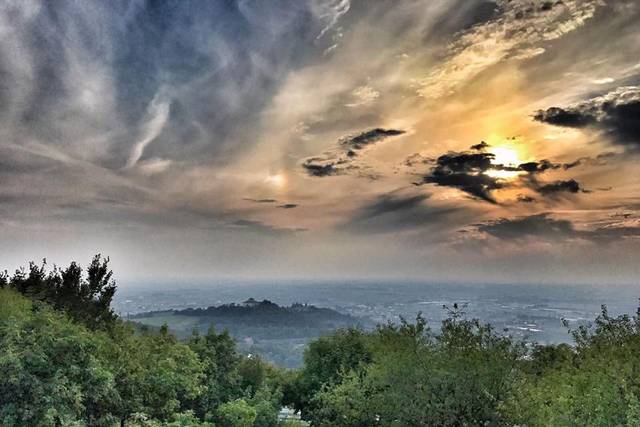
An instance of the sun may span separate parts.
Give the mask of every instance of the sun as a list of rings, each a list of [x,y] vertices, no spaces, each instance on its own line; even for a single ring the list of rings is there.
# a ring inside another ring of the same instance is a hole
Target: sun
[[[493,164],[500,164],[506,166],[517,166],[523,162],[519,158],[518,152],[514,149],[506,147],[494,147],[491,151],[494,156]]]
[[[513,148],[502,146],[492,148],[491,152],[494,156],[491,164],[509,167],[514,167],[514,168],[523,163],[519,156],[519,154],[517,150]],[[494,178],[509,179],[517,177],[521,172],[517,171],[499,170],[491,170],[486,172],[486,174]]]

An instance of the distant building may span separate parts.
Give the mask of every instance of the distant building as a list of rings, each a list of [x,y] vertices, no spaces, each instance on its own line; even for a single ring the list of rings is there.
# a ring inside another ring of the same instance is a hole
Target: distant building
[[[295,303],[291,305],[291,310],[293,311],[300,312],[305,311],[309,308],[308,307],[307,303],[303,304],[299,303]]]
[[[308,423],[301,420],[300,414],[296,412],[292,409],[288,407],[284,406],[286,407],[282,407],[278,414],[278,421],[283,421],[292,420],[299,421],[301,425],[308,425]]]

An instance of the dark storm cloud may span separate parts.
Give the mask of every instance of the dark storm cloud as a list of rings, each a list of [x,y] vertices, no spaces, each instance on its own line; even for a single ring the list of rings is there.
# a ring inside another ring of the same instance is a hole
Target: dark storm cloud
[[[607,225],[588,230],[578,230],[570,220],[552,218],[548,213],[508,219],[504,218],[477,225],[477,230],[502,240],[517,240],[527,238],[537,238],[561,241],[565,240],[578,239],[588,240],[597,243],[608,243],[627,238],[635,238],[640,237],[640,228],[636,226],[619,226]]]
[[[534,120],[552,125],[575,128],[590,128],[601,131],[609,137],[613,143],[627,145],[640,146],[640,88],[633,86],[619,88],[603,96],[597,97],[575,105],[563,108],[555,107],[539,111],[534,116]]]
[[[580,184],[574,179],[562,181],[557,181],[547,184],[541,186],[536,190],[543,195],[548,196],[553,195],[559,193],[570,193],[575,194],[580,192],[584,192]]]
[[[562,193],[571,193],[586,192],[577,181],[571,179],[545,183],[539,182],[538,175],[550,170],[564,169],[566,170],[582,164],[599,162],[598,158],[583,158],[568,164],[558,164],[546,159],[528,162],[513,166],[494,163],[496,157],[492,152],[484,151],[489,145],[485,143],[481,143],[471,147],[473,151],[448,153],[439,157],[430,172],[416,185],[429,184],[456,188],[479,199],[492,203],[497,203],[491,192],[516,184],[510,181],[491,176],[490,171],[525,172],[525,176],[520,176],[518,183],[546,197],[554,197]],[[532,202],[535,200],[529,198],[517,199],[521,202]],[[605,152],[603,159],[610,154]]]
[[[497,203],[491,193],[494,190],[504,188],[505,183],[498,179],[485,174],[485,172],[499,168],[501,166],[491,164],[495,157],[492,153],[451,153],[440,156],[436,161],[436,165],[429,174],[425,176],[420,184],[432,183],[441,186],[445,186],[457,188],[473,196],[491,203]]]
[[[593,157],[588,156],[579,158],[571,162],[565,163],[555,163],[549,160],[545,159],[538,161],[527,162],[519,165],[517,170],[529,173],[531,174],[540,173],[550,170],[559,170],[557,169],[567,170],[582,166],[601,166],[606,165],[609,160],[617,156],[619,154],[612,152],[606,152]]]
[[[590,193],[590,191],[584,189],[580,183],[574,179],[562,180],[558,180],[546,183],[539,181],[538,175],[548,170],[562,169],[567,170],[580,164],[581,160],[567,164],[556,164],[547,160],[543,160],[539,162],[530,162],[519,165],[517,169],[528,173],[520,178],[521,183],[528,188],[547,198],[553,199],[566,194]],[[521,199],[519,196],[518,201],[523,202],[531,202],[535,200],[528,198]]]
[[[358,210],[342,227],[349,231],[360,233],[383,233],[413,229],[420,229],[438,224],[448,216],[456,212],[455,208],[443,208],[430,206],[426,203],[430,196],[425,194],[411,195],[385,194],[378,197]]]
[[[558,126],[578,128],[582,128],[596,123],[597,121],[595,114],[595,111],[591,112],[585,111],[578,108],[571,108],[565,109],[557,107],[552,107],[546,110],[539,110],[534,116],[534,120]]]
[[[517,169],[524,172],[533,173],[539,173],[544,172],[551,169],[559,169],[562,165],[552,163],[551,161],[545,159],[540,161],[534,161],[520,164]]]
[[[368,145],[373,144],[389,137],[401,135],[406,132],[402,130],[392,129],[375,128],[361,133],[357,135],[343,138],[340,142],[341,145],[349,147],[354,150],[360,150]]]
[[[575,167],[584,166],[603,166],[608,164],[609,160],[613,159],[620,155],[617,153],[611,152],[607,152],[598,155],[594,157],[583,157],[576,160],[572,162],[563,164],[562,167],[565,170],[571,169]]]
[[[504,188],[505,184],[498,179],[483,174],[473,175],[465,173],[453,173],[439,169],[435,171],[430,175],[424,178],[424,183],[433,183],[442,186],[446,186],[458,188],[463,191],[473,196],[491,203],[497,203],[495,199],[491,194],[491,191]]]
[[[565,163],[555,163],[549,160],[545,159],[538,161],[533,161],[520,164],[515,170],[526,172],[531,174],[540,173],[550,170],[559,170],[557,169],[567,170],[582,166],[601,166],[606,165],[609,160],[619,155],[613,152],[606,152],[593,157],[588,156],[579,158],[571,162]]]
[[[486,143],[485,141],[481,141],[480,143],[473,145],[469,148],[472,150],[481,151],[483,151],[489,147],[490,147],[490,144]]]
[[[551,218],[546,214],[540,214],[531,216],[509,219],[504,218],[494,221],[481,224],[477,226],[478,231],[485,233],[503,240],[514,240],[526,237],[534,236],[541,237],[553,237],[559,239],[575,236],[576,232],[571,222],[566,220],[559,220]]]
[[[305,160],[302,165],[308,175],[315,177],[323,177],[341,175],[345,174],[349,169],[353,168],[352,166],[348,167],[343,167],[348,163],[345,159],[335,160],[330,160],[319,157],[314,157]]]
[[[440,156],[437,160],[437,167],[452,172],[457,173],[484,172],[493,168],[495,166],[491,163],[495,157],[495,155],[491,153],[453,153]]]
[[[338,153],[335,152],[336,149],[327,152],[320,156],[317,156],[306,159],[302,164],[303,169],[311,176],[316,177],[322,177],[342,175],[360,168],[353,164],[358,156],[358,152],[372,145],[390,137],[403,135],[407,131],[395,129],[374,128],[355,135],[349,135],[342,138],[338,141],[337,147]]]
[[[575,167],[581,166],[584,163],[582,159],[578,159],[574,161],[564,164],[563,167],[566,170],[571,169]]]

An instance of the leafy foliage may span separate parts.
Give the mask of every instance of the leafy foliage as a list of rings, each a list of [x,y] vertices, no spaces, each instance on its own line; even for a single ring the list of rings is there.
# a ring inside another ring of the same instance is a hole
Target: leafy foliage
[[[304,367],[291,382],[296,393],[290,398],[314,426],[446,426],[481,425],[504,426],[575,426],[640,425],[640,375],[640,320],[638,316],[610,317],[605,306],[593,325],[572,332],[576,345],[525,346],[477,321],[466,319],[460,307],[453,306],[438,335],[432,333],[419,315],[414,324],[403,320],[399,325],[385,325],[368,334],[340,332],[317,341],[307,349]]]
[[[275,426],[281,399],[279,371],[259,359],[246,360],[237,353],[234,342],[227,332],[217,333],[212,329],[204,336],[195,335],[187,342],[178,341],[165,327],[156,332],[138,331],[115,316],[109,305],[115,290],[107,260],[95,257],[83,277],[82,270],[74,263],[66,270],[45,271],[46,264],[31,264],[29,270],[18,270],[14,276],[2,275],[0,290],[0,423],[3,427],[58,426],[127,426],[156,427],[246,425],[260,427]]]
[[[339,330],[315,340],[307,347],[303,369],[285,372],[256,358],[239,356],[230,334],[213,330],[181,342],[164,327],[156,332],[137,330],[114,315],[109,305],[115,289],[106,259],[94,258],[85,274],[75,263],[65,270],[45,271],[46,263],[0,276],[0,423],[3,427],[62,426],[209,427],[278,427],[277,415],[282,405],[293,405],[312,426],[360,427],[381,426],[575,426],[640,425],[640,314],[612,317],[604,306],[593,324],[572,331],[575,345],[524,345],[473,319],[467,319],[461,306],[453,305],[439,333],[433,333],[420,315],[414,321],[383,325],[371,332],[354,329]],[[290,419],[279,425],[305,425]]]
[[[236,400],[222,404],[218,409],[218,416],[221,426],[226,427],[253,427],[257,415],[256,410],[249,405],[244,399],[238,399]]]
[[[112,278],[112,271],[108,269],[108,259],[103,259],[96,254],[86,271],[87,278],[83,278],[83,269],[74,262],[65,270],[56,267],[48,273],[46,269],[46,260],[39,266],[31,261],[28,271],[24,269],[17,270],[10,279],[6,274],[0,280],[0,286],[5,285],[34,300],[41,301],[51,304],[54,308],[66,311],[73,318],[91,328],[108,328],[114,323],[115,316],[110,306],[116,290],[116,285]]]

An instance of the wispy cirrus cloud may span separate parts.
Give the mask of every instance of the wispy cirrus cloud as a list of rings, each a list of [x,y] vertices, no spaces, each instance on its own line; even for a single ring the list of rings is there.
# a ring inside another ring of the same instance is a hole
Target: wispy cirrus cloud
[[[135,166],[143,155],[145,148],[159,136],[169,117],[170,107],[170,102],[161,100],[157,94],[148,106],[148,117],[147,121],[144,125],[142,131],[141,139],[134,143],[127,161],[125,168],[129,169]]]
[[[454,93],[481,73],[505,60],[512,58],[519,60],[529,59],[546,51],[540,44],[562,37],[580,27],[593,17],[601,3],[599,0],[574,0],[538,2],[526,0],[501,0],[494,3],[498,12],[495,18],[464,31],[448,48],[449,53],[443,64],[434,68],[428,75],[419,82],[418,93],[422,96],[436,99]]]

